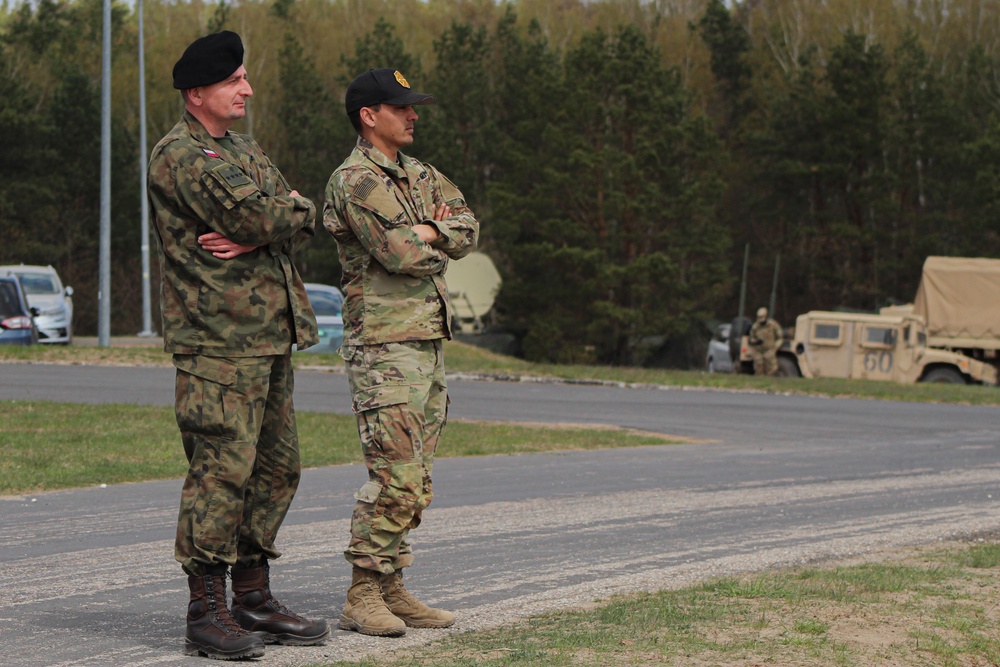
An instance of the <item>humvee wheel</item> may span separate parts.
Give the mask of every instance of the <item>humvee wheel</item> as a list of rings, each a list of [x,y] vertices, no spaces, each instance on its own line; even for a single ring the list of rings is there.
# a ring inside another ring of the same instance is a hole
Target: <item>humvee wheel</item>
[[[933,369],[928,372],[921,378],[920,382],[935,383],[966,384],[965,378],[955,369],[942,367]]]
[[[781,377],[801,377],[801,372],[794,360],[784,356],[779,356],[778,361],[778,370],[777,375]]]

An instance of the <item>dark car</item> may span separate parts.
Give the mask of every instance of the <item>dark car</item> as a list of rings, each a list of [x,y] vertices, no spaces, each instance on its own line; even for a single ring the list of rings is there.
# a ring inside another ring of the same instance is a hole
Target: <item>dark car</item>
[[[18,279],[14,276],[0,276],[0,344],[10,344],[29,345],[39,343],[39,333],[34,321],[34,311],[29,307]]]
[[[14,275],[20,280],[21,286],[30,306],[36,310],[35,322],[39,332],[39,342],[48,343],[71,344],[73,337],[73,287],[64,286],[56,270],[52,266],[30,265],[0,265],[0,275]]]

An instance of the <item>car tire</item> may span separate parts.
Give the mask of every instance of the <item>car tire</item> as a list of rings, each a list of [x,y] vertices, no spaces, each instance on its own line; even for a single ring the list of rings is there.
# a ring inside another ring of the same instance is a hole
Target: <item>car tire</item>
[[[946,367],[938,367],[927,372],[920,380],[922,382],[933,383],[966,384],[965,377],[955,369]]]

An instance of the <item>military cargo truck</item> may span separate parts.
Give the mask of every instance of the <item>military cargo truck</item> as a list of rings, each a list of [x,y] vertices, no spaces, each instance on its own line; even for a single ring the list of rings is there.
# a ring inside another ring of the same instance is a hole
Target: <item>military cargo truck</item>
[[[929,347],[954,351],[1000,368],[1000,259],[946,257],[932,256],[926,259],[912,309],[913,314],[923,319],[927,326],[927,343]]]
[[[792,335],[784,341],[778,352],[779,375],[811,378],[832,377],[894,381],[904,383],[924,382],[998,384],[997,368],[981,361],[952,351],[927,347],[928,333],[922,318],[911,314],[893,315],[811,311],[798,316]]]

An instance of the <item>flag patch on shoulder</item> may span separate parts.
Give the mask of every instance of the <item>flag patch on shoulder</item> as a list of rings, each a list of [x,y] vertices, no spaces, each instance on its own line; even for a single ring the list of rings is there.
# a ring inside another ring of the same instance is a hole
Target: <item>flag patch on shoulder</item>
[[[363,201],[369,196],[377,184],[376,180],[370,176],[366,176],[357,186],[354,191],[354,196],[358,199]]]
[[[215,158],[219,158],[221,157],[218,153],[213,150],[207,148],[203,148],[203,152],[209,157]]]

